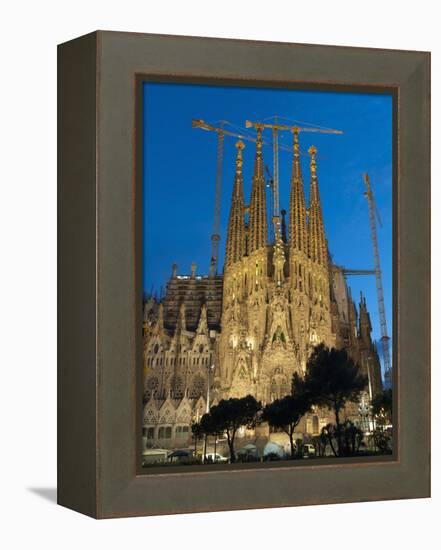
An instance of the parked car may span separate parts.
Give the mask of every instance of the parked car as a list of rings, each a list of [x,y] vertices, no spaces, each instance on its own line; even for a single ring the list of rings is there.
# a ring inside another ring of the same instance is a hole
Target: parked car
[[[143,453],[143,465],[147,465],[160,463],[164,463],[166,462],[169,451],[165,449],[146,449]]]
[[[218,453],[208,453],[206,454],[207,460],[208,462],[225,463],[229,462],[229,458],[223,456]]]
[[[191,451],[177,449],[173,451],[168,454],[168,461],[172,463],[176,462],[179,463],[187,463],[191,461],[193,454]]]
[[[307,458],[314,457],[316,454],[316,450],[313,444],[309,444],[307,443],[303,445],[302,449],[303,453],[302,451],[303,458]]]

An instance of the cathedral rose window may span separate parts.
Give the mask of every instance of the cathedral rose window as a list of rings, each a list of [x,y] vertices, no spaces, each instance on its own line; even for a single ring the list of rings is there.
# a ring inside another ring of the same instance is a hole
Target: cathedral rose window
[[[152,390],[156,390],[159,384],[158,378],[155,376],[153,376],[148,378],[146,386],[147,386],[147,389]]]
[[[193,387],[193,394],[197,396],[202,395],[204,391],[205,387],[205,382],[203,378],[199,375],[194,378]]]

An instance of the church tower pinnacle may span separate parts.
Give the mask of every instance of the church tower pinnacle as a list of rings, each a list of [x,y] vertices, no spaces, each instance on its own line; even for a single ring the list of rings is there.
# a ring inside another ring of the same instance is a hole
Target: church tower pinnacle
[[[295,288],[301,291],[306,291],[306,267],[308,256],[308,240],[306,212],[303,182],[301,171],[298,131],[293,130],[293,162],[291,180],[290,205],[289,230],[289,238],[291,265],[290,269]]]
[[[317,176],[316,157],[317,150],[315,146],[311,146],[308,151],[310,155],[310,170],[311,174],[310,191],[309,220],[309,255],[312,261],[326,267],[328,263],[327,252],[327,248],[323,220],[319,193]]]
[[[265,187],[262,152],[262,128],[257,128],[256,152],[250,204],[249,223],[249,253],[253,252],[267,246],[267,227],[266,204]]]
[[[242,151],[245,146],[241,140],[236,143],[237,152],[236,161],[236,171],[231,204],[227,238],[226,253],[226,264],[228,266],[242,259],[245,253],[245,231],[244,208],[243,185],[242,165],[243,167]]]

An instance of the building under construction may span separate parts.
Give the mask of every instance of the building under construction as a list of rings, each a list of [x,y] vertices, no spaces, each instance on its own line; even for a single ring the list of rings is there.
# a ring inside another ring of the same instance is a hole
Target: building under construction
[[[257,125],[254,166],[250,200],[246,201],[243,190],[243,141],[236,143],[235,175],[230,207],[224,266],[221,275],[217,271],[214,257],[209,274],[199,275],[193,263],[190,273],[181,274],[175,264],[162,299],[149,298],[144,305],[144,437],[147,445],[169,448],[184,447],[191,441],[191,424],[206,412],[208,394],[210,406],[222,398],[253,395],[264,404],[290,393],[293,373],[303,374],[313,347],[322,342],[329,346],[346,349],[368,378],[367,401],[382,388],[380,361],[371,337],[372,328],[365,298],[361,296],[356,307],[347,283],[345,269],[332,263],[328,249],[320,199],[316,148],[309,148],[309,205],[305,201],[304,180],[301,170],[298,132],[293,132],[289,208],[287,217],[278,217],[278,206],[273,219],[268,219],[267,212],[262,136],[263,128]],[[324,425],[334,420],[329,411],[316,411],[306,417],[298,429],[304,433],[317,434]],[[347,416],[356,420],[359,413],[357,404],[346,409]],[[274,222],[273,239],[269,240],[269,226]]]

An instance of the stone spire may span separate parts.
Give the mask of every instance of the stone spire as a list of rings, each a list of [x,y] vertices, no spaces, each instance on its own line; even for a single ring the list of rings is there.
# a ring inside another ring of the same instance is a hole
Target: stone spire
[[[369,312],[367,311],[366,300],[360,292],[359,315],[359,333],[362,340],[366,343],[370,343],[370,339],[372,329]]]
[[[164,304],[160,303],[158,309],[157,319],[156,319],[153,330],[153,334],[159,335],[164,333],[164,312],[163,305]]]
[[[236,143],[237,152],[236,161],[236,171],[231,204],[228,228],[226,251],[226,264],[231,265],[236,262],[241,260],[245,253],[245,229],[244,208],[243,185],[242,165],[243,167],[242,151],[245,146],[241,140]]]
[[[289,228],[289,241],[291,250],[302,252],[306,255],[308,254],[307,246],[308,246],[305,199],[304,195],[303,180],[301,172],[298,132],[293,132],[293,162],[291,180],[290,205]]]
[[[258,127],[257,131],[256,152],[251,194],[249,220],[249,240],[248,248],[250,253],[267,246],[267,227],[266,204],[265,186],[262,153],[262,129]]]
[[[312,145],[308,151],[311,157],[310,162],[311,179],[310,188],[309,223],[309,255],[312,261],[321,265],[327,267],[328,263],[327,250],[322,213],[318,185],[316,169],[316,155],[317,149]]]
[[[176,328],[176,333],[183,331],[186,331],[186,311],[184,302],[182,302],[179,309],[179,313]]]
[[[197,329],[196,332],[198,334],[207,334],[208,332],[207,310],[206,306],[204,303],[201,308],[201,311]]]

